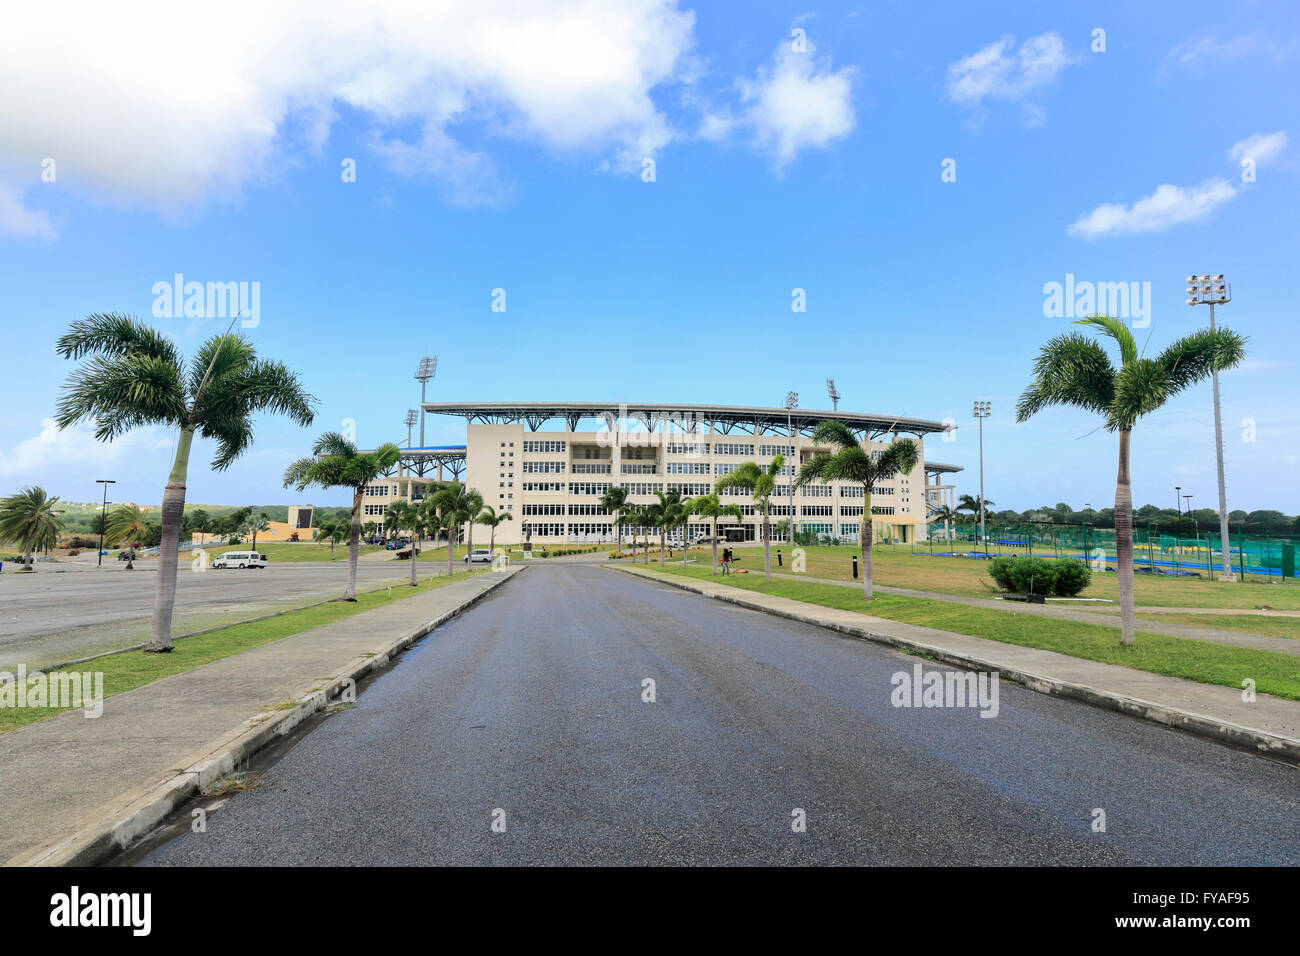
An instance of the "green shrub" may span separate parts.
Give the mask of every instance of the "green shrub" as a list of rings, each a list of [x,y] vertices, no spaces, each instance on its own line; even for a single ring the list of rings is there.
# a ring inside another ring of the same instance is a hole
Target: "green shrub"
[[[1089,585],[1092,574],[1084,563],[1073,559],[1052,559],[1024,556],[995,558],[990,564],[988,572],[998,586],[1009,593],[1053,595],[1063,597],[1074,597]]]

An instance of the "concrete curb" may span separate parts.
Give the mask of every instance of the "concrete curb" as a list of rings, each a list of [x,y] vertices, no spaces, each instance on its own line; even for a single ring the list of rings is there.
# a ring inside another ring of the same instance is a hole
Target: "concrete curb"
[[[292,710],[263,712],[249,719],[244,725],[182,761],[183,768],[161,782],[138,791],[122,794],[85,818],[88,822],[75,834],[56,843],[34,847],[8,860],[4,866],[92,866],[104,861],[153,829],[179,806],[261,750],[285,736],[327,705],[329,699],[338,695],[348,681],[358,682],[364,677],[388,665],[393,657],[468,609],[524,569],[516,567],[498,577],[500,578],[466,601],[387,644],[371,656],[356,657],[318,689],[299,698]]]
[[[611,569],[682,589],[709,598],[894,647],[923,653],[941,662],[973,670],[997,670],[1001,677],[1040,693],[1068,698],[1144,719],[1221,743],[1249,749],[1300,767],[1300,740],[1153,702],[1023,670],[1014,669],[937,645],[874,632],[866,627],[848,626],[818,619],[814,614],[804,614],[773,608],[737,595],[710,594],[690,582],[674,580],[638,569],[616,566]]]

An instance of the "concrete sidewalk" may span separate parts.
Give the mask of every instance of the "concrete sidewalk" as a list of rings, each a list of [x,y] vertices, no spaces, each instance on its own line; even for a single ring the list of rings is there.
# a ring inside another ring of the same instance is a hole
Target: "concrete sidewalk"
[[[1243,702],[1241,689],[1196,682],[1052,652],[883,619],[851,611],[834,609],[704,580],[622,567],[614,569],[748,608],[926,654],[938,660],[970,670],[997,670],[1003,677],[1041,692],[1069,697],[1171,726],[1225,743],[1248,747],[1294,764],[1300,764],[1300,703],[1260,694],[1250,703]]]
[[[101,717],[91,720],[76,710],[0,735],[0,858],[9,864],[95,864],[150,829],[180,803],[310,717],[347,683],[387,664],[392,656],[518,573],[516,567],[504,573],[483,572],[412,597],[222,659],[106,699]]]
[[[1120,623],[1103,610],[1088,610],[1051,604],[1039,605],[881,585],[876,584],[873,590],[883,594],[939,601],[995,610],[1099,625],[1118,629]],[[1219,629],[1204,628],[1140,619],[1136,623],[1137,630],[1174,637],[1300,656],[1300,640]],[[773,577],[837,586],[863,589],[860,582],[773,571]],[[1149,609],[1138,607],[1137,612],[1144,613]],[[1296,628],[1300,634],[1300,620]],[[759,570],[750,573],[763,573]]]

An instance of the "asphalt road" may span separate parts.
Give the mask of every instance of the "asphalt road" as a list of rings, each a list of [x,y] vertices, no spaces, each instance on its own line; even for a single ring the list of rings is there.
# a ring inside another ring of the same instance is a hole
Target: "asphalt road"
[[[918,658],[594,567],[537,565],[431,636],[363,692],[354,707],[331,715],[264,772],[258,788],[233,795],[210,812],[205,833],[186,832],[143,858],[149,865],[260,864],[1300,864],[1300,779],[1292,768],[1123,716],[1003,684],[996,718],[971,709],[907,709],[891,707],[892,674],[911,670]],[[793,832],[792,810],[806,811],[807,832]],[[642,701],[643,679],[656,681],[656,703]],[[1106,831],[1093,832],[1094,809],[1104,810]],[[505,832],[492,831],[493,811],[504,811]]]
[[[76,659],[146,640],[153,607],[156,582],[156,562],[141,562],[129,573],[116,566],[106,570],[39,571],[32,574],[0,572],[0,669],[12,668],[21,661],[29,667]],[[272,564],[263,570],[214,570],[194,574],[184,562],[178,573],[176,608],[173,630],[177,633],[300,605],[341,594],[346,580],[345,548],[337,561]],[[358,586],[405,580],[409,575],[409,564],[360,560],[358,567]],[[423,575],[440,570],[439,565],[424,562],[419,571]]]

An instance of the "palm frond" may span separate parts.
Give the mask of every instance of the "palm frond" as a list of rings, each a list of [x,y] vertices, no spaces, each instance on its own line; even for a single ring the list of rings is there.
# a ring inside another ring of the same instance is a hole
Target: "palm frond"
[[[1119,319],[1104,315],[1093,315],[1085,318],[1076,320],[1074,324],[1086,325],[1098,328],[1116,341],[1120,349],[1122,364],[1127,364],[1139,358],[1138,348],[1130,330]]]
[[[1104,414],[1108,411],[1113,396],[1115,370],[1103,347],[1092,339],[1077,332],[1054,337],[1041,349],[1034,366],[1034,379],[1021,396],[1017,406],[1017,421],[1023,422],[1044,408],[1053,405],[1069,405]]]
[[[1207,328],[1196,331],[1173,342],[1155,360],[1167,371],[1169,394],[1175,394],[1209,377],[1212,372],[1226,370],[1239,364],[1245,355],[1246,338],[1227,328],[1212,330]]]
[[[160,359],[180,368],[180,356],[172,340],[159,331],[130,316],[114,313],[95,313],[71,324],[67,333],[60,337],[55,349],[64,359],[78,359],[91,354],[97,354],[107,357],[118,357],[128,355],[142,355]]]

